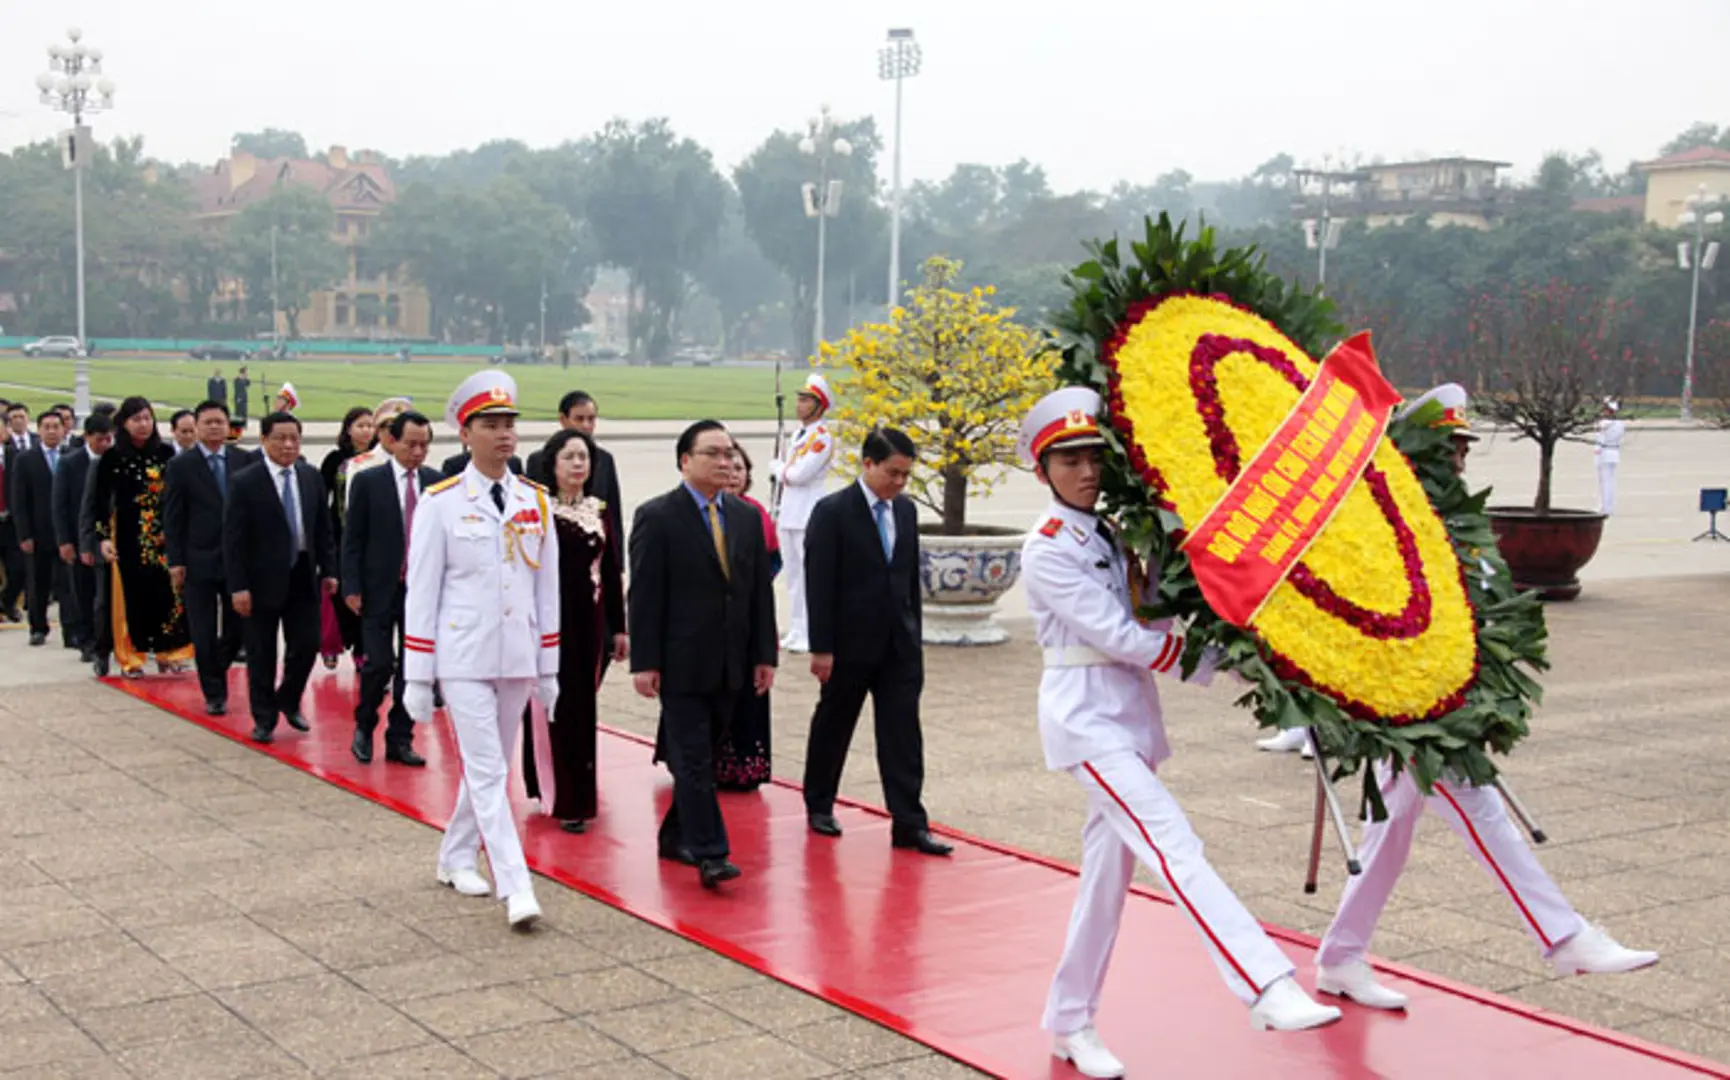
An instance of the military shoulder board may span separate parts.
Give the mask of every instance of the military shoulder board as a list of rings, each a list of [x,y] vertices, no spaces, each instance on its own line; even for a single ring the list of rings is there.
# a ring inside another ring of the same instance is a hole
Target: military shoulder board
[[[456,486],[461,480],[461,473],[456,476],[449,477],[434,484],[426,489],[425,494],[429,495],[433,495],[452,488]]]
[[[1041,535],[1047,538],[1054,538],[1062,528],[1064,524],[1062,518],[1052,517],[1045,522],[1038,530]]]

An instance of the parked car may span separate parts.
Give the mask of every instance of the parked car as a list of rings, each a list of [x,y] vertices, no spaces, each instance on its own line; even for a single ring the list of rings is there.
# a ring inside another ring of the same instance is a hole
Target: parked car
[[[48,336],[25,344],[20,348],[24,356],[33,358],[40,357],[75,358],[85,355],[84,350],[77,338],[70,336]]]
[[[189,350],[189,355],[193,360],[249,360],[252,354],[247,350],[227,343],[211,342],[196,346]]]

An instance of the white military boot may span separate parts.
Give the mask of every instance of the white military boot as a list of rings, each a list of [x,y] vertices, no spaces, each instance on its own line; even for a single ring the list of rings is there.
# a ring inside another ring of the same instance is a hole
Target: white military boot
[[[1253,1029],[1262,1030],[1298,1031],[1323,1026],[1339,1020],[1342,1014],[1338,1008],[1317,1003],[1288,974],[1266,988],[1251,1009],[1250,1017]]]
[[[1659,954],[1652,951],[1634,950],[1624,947],[1596,925],[1588,925],[1575,935],[1551,952],[1549,959],[1555,970],[1561,975],[1625,973],[1654,965],[1659,961]]]
[[[1303,728],[1288,728],[1274,735],[1257,741],[1258,749],[1270,752],[1300,752],[1305,759],[1313,758],[1313,750],[1309,743],[1308,730]]]
[[[543,915],[531,885],[511,895],[507,902],[507,911],[509,924],[513,930],[528,931]]]
[[[492,890],[490,885],[474,866],[457,869],[449,869],[441,866],[437,873],[437,880],[442,884],[451,887],[462,895],[478,897],[489,895]]]
[[[1115,1080],[1124,1076],[1126,1067],[1105,1046],[1094,1028],[1090,1026],[1068,1035],[1059,1035],[1054,1038],[1052,1054],[1055,1058],[1069,1062],[1083,1076],[1097,1080]]]
[[[1318,967],[1316,985],[1319,993],[1347,998],[1367,1008],[1394,1011],[1408,1008],[1408,997],[1379,983],[1369,965],[1361,960],[1353,960],[1336,967]]]

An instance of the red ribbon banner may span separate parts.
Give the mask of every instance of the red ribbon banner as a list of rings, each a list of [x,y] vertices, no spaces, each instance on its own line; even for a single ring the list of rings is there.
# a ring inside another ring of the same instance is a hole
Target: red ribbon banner
[[[1367,333],[1359,333],[1330,352],[1296,406],[1183,543],[1206,601],[1223,620],[1245,628],[1325,527],[1369,463],[1386,430],[1391,412],[1402,398],[1381,374]]]

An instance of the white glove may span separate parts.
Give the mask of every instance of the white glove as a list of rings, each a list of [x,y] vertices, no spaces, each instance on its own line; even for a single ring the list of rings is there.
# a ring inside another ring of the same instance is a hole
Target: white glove
[[[425,723],[431,720],[435,711],[433,685],[429,682],[410,681],[406,683],[402,704],[403,708],[415,723]]]
[[[783,463],[778,459],[771,462],[770,467],[770,475],[773,480],[779,481],[782,475],[784,468]]]
[[[559,696],[559,681],[557,676],[540,676],[535,691],[535,696],[542,704],[547,716],[548,722],[552,723],[555,719],[556,706]]]

